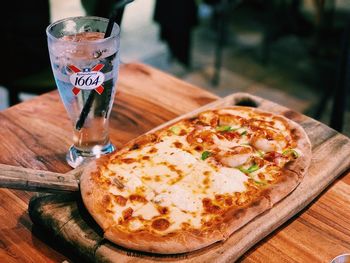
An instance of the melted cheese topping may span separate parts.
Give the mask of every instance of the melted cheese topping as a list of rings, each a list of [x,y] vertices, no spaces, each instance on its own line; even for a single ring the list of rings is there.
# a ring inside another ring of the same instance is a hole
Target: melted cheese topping
[[[135,231],[140,230],[144,228],[144,224],[137,218],[132,218],[129,222],[128,226],[131,231]]]
[[[201,216],[198,214],[193,215],[193,214],[182,211],[180,209],[175,206],[171,206],[170,209],[169,217],[168,217],[170,224],[169,228],[163,233],[166,234],[181,228],[183,223],[188,223],[191,227],[196,228],[200,228],[201,226]]]
[[[149,220],[153,218],[154,217],[158,216],[160,214],[159,212],[151,202],[149,202],[147,203],[138,209],[133,213],[133,216],[138,217],[136,216],[140,216],[144,219]]]
[[[223,194],[229,194],[237,192],[242,192],[246,190],[245,184],[243,183],[247,181],[247,176],[243,173],[237,169],[233,168],[221,167],[218,172],[213,174],[211,181],[212,181],[211,191],[214,193]]]
[[[170,186],[165,192],[155,196],[154,201],[162,206],[166,206],[173,205],[183,211],[192,212],[196,212],[201,211],[202,205],[202,199],[200,195],[194,195],[192,191],[192,185],[182,183]]]
[[[116,153],[114,158],[108,167],[111,173],[104,176],[111,177],[112,184],[109,188],[109,192],[115,197],[108,209],[113,211],[113,219],[132,231],[136,231],[146,228],[151,228],[158,233],[165,234],[184,228],[199,228],[229,207],[236,205],[234,201],[237,193],[245,193],[252,181],[255,187],[262,187],[276,178],[278,171],[278,157],[285,161],[289,157],[283,156],[283,151],[292,148],[293,142],[288,130],[283,122],[266,115],[255,115],[250,111],[243,111],[232,109],[226,109],[208,113],[200,118],[201,122],[197,125],[195,119],[192,123],[186,122],[180,122],[161,132],[156,141],[147,143],[121,154]],[[117,182],[113,182],[113,177],[117,178]],[[245,196],[241,195],[239,202]],[[225,115],[222,119],[220,114]]]

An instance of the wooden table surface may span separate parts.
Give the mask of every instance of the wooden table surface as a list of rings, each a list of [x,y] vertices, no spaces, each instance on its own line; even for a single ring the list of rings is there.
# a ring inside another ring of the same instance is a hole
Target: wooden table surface
[[[309,206],[247,252],[239,261],[245,262],[328,262],[337,255],[350,252],[350,171],[340,177]],[[128,64],[121,67],[116,98],[111,116],[110,128],[111,140],[119,147],[131,139],[149,130],[166,121],[217,99],[217,96],[143,64]],[[71,169],[65,162],[65,154],[72,140],[71,125],[56,90],[0,112],[0,163],[60,172],[66,172]],[[27,212],[29,199],[37,193],[5,189],[0,189],[0,262],[61,262],[65,260],[71,261],[72,257],[69,251],[54,244],[47,233],[38,230],[32,223]]]

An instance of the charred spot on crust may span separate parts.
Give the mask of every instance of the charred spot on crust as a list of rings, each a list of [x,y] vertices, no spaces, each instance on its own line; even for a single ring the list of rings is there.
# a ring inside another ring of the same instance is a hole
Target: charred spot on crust
[[[152,223],[152,228],[157,229],[155,230],[163,231],[167,229],[170,225],[170,223],[167,219],[161,218],[157,219],[155,219]]]
[[[194,148],[196,151],[201,151],[199,152],[203,151],[203,147],[199,145]]]
[[[144,197],[140,195],[134,194],[133,194],[129,196],[130,201],[134,202],[133,201],[144,203],[147,203],[147,199]]]
[[[114,199],[117,204],[121,206],[125,206],[127,202],[127,199],[120,195],[114,195]]]
[[[148,135],[144,135],[137,139],[137,142],[134,143],[138,145],[138,149],[139,148],[146,144],[150,142],[156,142],[158,138],[159,137],[155,134],[146,134]]]
[[[155,153],[159,150],[157,148],[153,147],[147,152],[150,153]]]
[[[125,158],[121,160],[123,162],[127,164],[129,164],[137,161],[135,160],[137,159],[131,158]]]
[[[172,144],[177,148],[180,148],[184,145],[180,142],[177,142],[177,141]]]
[[[169,211],[170,210],[166,207],[158,206],[160,207],[157,207],[158,212],[163,215],[168,213]]]
[[[136,143],[134,144],[130,147],[130,150],[136,150],[140,148],[139,144]]]
[[[157,141],[158,137],[156,134],[152,134],[148,135],[148,138],[150,142],[153,142]]]
[[[205,212],[211,214],[217,214],[222,212],[222,208],[221,210],[220,206],[213,204],[211,199],[207,198],[204,198],[202,201],[202,202],[204,209]]]
[[[131,218],[133,211],[133,209],[129,207],[129,208],[126,209],[122,211],[122,215],[124,220],[129,220],[127,219]]]

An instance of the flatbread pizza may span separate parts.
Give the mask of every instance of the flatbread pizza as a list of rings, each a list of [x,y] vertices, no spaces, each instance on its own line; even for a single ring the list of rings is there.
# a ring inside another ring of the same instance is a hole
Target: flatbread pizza
[[[81,178],[80,185],[83,202],[92,216],[103,230],[105,238],[116,244],[130,249],[163,254],[183,253],[196,250],[226,239],[240,228],[284,198],[296,188],[303,178],[309,166],[311,158],[311,145],[307,135],[300,125],[280,115],[249,107],[233,106],[208,110],[200,113],[195,117],[183,119],[155,132],[141,136],[126,145],[116,153],[101,158],[88,165]]]

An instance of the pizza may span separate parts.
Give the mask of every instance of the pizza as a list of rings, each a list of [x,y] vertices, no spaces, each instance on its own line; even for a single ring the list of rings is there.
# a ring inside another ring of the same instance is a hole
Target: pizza
[[[223,241],[240,228],[284,198],[298,186],[307,170],[311,159],[311,148],[309,139],[302,127],[293,121],[282,116],[255,108],[238,106],[206,110],[190,118],[184,118],[162,129],[141,136],[127,144],[120,150],[90,163],[82,175],[80,183],[81,193],[84,205],[103,231],[105,238],[116,244],[130,249],[163,254],[183,253],[199,249],[219,241]]]

